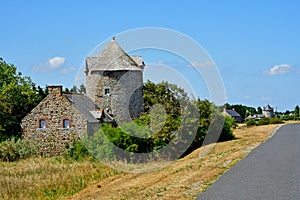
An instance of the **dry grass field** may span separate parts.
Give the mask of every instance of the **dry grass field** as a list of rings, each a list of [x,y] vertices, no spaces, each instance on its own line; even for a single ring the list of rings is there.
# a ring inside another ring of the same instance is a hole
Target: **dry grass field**
[[[210,145],[201,148],[163,168],[155,171],[144,173],[122,173],[107,167],[96,161],[88,160],[77,162],[58,157],[50,158],[32,158],[10,163],[0,162],[0,199],[193,199],[215,181],[218,177],[244,157],[252,150],[271,136],[274,131],[280,125],[268,125],[247,128],[245,127],[234,130],[236,140]]]
[[[169,199],[194,199],[198,194],[202,192],[218,178],[222,174],[244,157],[252,150],[271,136],[276,128],[281,125],[267,125],[265,126],[258,126],[247,128],[236,129],[234,132],[237,138],[236,140],[210,145],[199,149],[182,159],[178,160],[166,167],[156,171],[138,174],[130,173],[124,173],[109,177],[93,185],[89,186],[73,196],[66,199]]]
[[[0,199],[5,199],[9,200],[14,199],[60,199],[63,197],[72,195],[89,185],[113,175],[117,173],[116,171],[105,166],[97,162],[87,160],[82,162],[77,162],[58,157],[53,158],[32,158],[10,163],[4,162],[0,162]]]

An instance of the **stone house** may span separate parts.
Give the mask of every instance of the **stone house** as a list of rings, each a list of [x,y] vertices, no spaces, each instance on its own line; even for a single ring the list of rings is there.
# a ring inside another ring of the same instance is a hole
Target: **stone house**
[[[139,116],[143,110],[143,72],[144,64],[140,56],[129,56],[117,43],[113,38],[97,57],[87,57],[86,62],[86,94],[62,93],[62,86],[48,86],[48,95],[29,113],[22,119],[23,138],[36,141],[38,142],[40,149],[40,153],[54,155],[60,154],[66,150],[66,146],[70,145],[76,139],[86,133],[91,135],[98,129],[101,122],[116,122],[120,123],[128,121]]]
[[[224,116],[228,116],[233,118],[236,122],[241,123],[244,121],[240,114],[237,112],[236,112],[234,108],[232,109],[228,109],[224,108],[223,113]]]
[[[72,144],[72,142],[85,133],[91,133],[98,129],[100,121],[107,121],[112,120],[109,116],[105,115],[103,111],[85,95],[81,94],[62,93],[62,86],[48,86],[48,95],[28,114],[22,119],[22,124],[23,138],[36,141],[40,148],[40,153],[47,154],[59,154],[65,150],[67,146]]]

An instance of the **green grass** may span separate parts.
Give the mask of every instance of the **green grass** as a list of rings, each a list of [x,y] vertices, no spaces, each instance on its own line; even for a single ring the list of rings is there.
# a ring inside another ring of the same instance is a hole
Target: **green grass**
[[[79,162],[61,157],[44,158],[38,157],[18,161],[16,162],[0,162],[0,199],[60,199],[64,197],[73,195],[89,185],[116,174],[120,173],[98,162],[88,159]]]

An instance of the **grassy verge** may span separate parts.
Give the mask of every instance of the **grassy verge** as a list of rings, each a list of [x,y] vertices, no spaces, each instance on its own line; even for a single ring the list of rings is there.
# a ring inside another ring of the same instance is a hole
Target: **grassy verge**
[[[233,132],[238,139],[232,141],[224,142],[198,149],[184,158],[176,161],[170,165],[162,169],[151,172],[138,174],[124,173],[104,179],[96,184],[89,186],[82,191],[66,199],[169,199],[194,199],[200,193],[209,187],[218,177],[244,157],[256,147],[267,139],[279,125],[268,125],[264,126],[260,126],[238,129]],[[211,148],[213,149],[208,154],[202,153]]]
[[[279,125],[265,125],[267,126],[243,127],[233,131],[237,139],[232,141],[224,142],[198,149],[182,159],[176,161],[166,167],[156,171],[138,174],[130,173],[120,173],[97,162],[90,160],[84,160],[80,162],[65,159],[60,157],[50,158],[32,158],[10,163],[4,162],[0,162],[0,199],[104,199],[193,199],[208,187],[222,174],[244,157],[252,150],[261,143],[266,140]],[[213,149],[208,154],[204,153],[211,148]]]
[[[78,162],[71,160],[67,160],[60,157],[53,158],[31,158],[10,163],[6,162],[0,162],[0,199],[60,199],[65,196],[69,196],[81,190],[87,186],[117,173],[115,170],[108,168],[97,162],[89,160]]]

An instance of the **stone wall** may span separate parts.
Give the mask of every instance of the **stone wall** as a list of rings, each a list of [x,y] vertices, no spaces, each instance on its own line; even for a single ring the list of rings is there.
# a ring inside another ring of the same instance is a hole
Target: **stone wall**
[[[117,117],[116,121],[121,123],[128,121],[132,118],[137,118],[143,111],[144,102],[143,97],[143,78],[142,71],[128,71],[123,74],[116,74],[117,81],[113,88],[113,92],[111,97],[112,105],[112,109]]]
[[[94,103],[95,101],[96,92],[97,88],[97,84],[100,78],[100,76],[101,75],[97,74],[101,72],[95,73],[88,72],[90,73],[86,75],[86,94]]]
[[[274,112],[270,111],[263,111],[263,115],[267,118],[273,118],[274,116]]]
[[[22,120],[23,138],[32,140],[37,142],[39,146],[39,153],[46,155],[60,155],[66,150],[66,146],[71,145],[73,141],[77,139],[81,135],[87,132],[87,121],[85,117],[76,109],[73,106],[66,98],[62,96],[61,86],[48,86],[49,95],[44,99]],[[46,128],[39,128],[39,120],[46,120]],[[63,128],[63,119],[69,119],[69,128]]]
[[[135,118],[139,116],[143,110],[143,79],[142,70],[122,70],[118,71],[92,71],[87,77],[87,86],[88,90],[87,95],[97,104],[108,113],[114,117],[116,121],[120,123],[130,121],[131,118]],[[105,94],[105,89],[109,89],[109,94]]]

